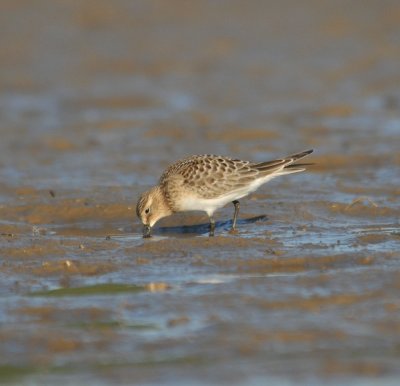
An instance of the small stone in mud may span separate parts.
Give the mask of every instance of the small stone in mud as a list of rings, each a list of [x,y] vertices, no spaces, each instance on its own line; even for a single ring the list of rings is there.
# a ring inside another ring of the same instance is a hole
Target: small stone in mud
[[[185,324],[189,323],[190,319],[186,316],[182,316],[177,318],[171,319],[168,322],[168,327],[174,327]]]
[[[170,288],[169,287],[167,283],[161,282],[151,282],[146,285],[146,289],[151,292],[161,292],[165,291]]]

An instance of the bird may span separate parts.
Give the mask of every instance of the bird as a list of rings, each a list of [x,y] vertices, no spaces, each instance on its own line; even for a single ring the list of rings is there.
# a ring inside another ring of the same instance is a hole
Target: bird
[[[194,155],[178,161],[170,165],[162,174],[157,185],[142,194],[138,200],[136,208],[136,213],[143,225],[143,238],[151,237],[151,231],[156,222],[163,218],[178,212],[191,211],[203,211],[207,213],[210,224],[209,237],[214,236],[215,232],[214,212],[229,203],[234,204],[234,212],[232,222],[232,231],[235,231],[240,207],[239,200],[255,191],[261,186],[275,177],[304,171],[308,163],[295,163],[299,160],[312,153],[314,149],[311,149],[282,158],[264,162],[254,162],[215,155]]]

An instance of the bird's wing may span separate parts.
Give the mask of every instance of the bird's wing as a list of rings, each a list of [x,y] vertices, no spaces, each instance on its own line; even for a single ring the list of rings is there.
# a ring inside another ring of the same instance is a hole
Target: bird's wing
[[[238,191],[244,192],[249,185],[253,186],[253,190],[261,184],[276,176],[303,171],[304,164],[296,164],[295,162],[311,153],[312,149],[280,159],[259,163],[254,163],[226,157],[211,155],[204,155],[194,156],[178,161],[167,168],[160,178],[160,184],[168,184],[168,182],[174,180],[174,185],[180,184],[182,188],[204,199],[211,199],[225,196]],[[256,185],[252,184],[254,181]]]
[[[260,172],[251,166],[251,162],[231,159],[226,157],[207,155],[202,156],[194,156],[176,163],[167,168],[161,177],[160,183],[165,183],[174,175],[178,175],[183,176],[182,183],[186,189],[191,191],[202,198],[208,199],[215,198],[244,187],[254,180]]]

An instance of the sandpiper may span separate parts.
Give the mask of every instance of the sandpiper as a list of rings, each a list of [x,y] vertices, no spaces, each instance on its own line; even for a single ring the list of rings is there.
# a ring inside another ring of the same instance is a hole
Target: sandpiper
[[[143,224],[143,238],[151,237],[151,230],[155,223],[162,218],[177,212],[188,211],[203,211],[208,214],[210,222],[210,229],[209,236],[214,236],[215,222],[213,215],[215,211],[230,202],[234,204],[234,213],[232,223],[232,230],[235,230],[239,209],[239,200],[257,189],[270,180],[278,176],[304,171],[307,164],[294,163],[313,152],[313,150],[308,150],[280,159],[258,163],[214,155],[195,155],[176,162],[168,167],[161,176],[158,184],[146,192],[142,194],[137,203],[136,212]]]

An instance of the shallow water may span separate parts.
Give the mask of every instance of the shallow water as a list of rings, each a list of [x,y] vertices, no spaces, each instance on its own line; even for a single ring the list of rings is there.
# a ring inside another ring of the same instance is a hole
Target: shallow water
[[[400,152],[400,50],[400,8],[396,1],[330,2],[325,1],[283,2],[214,2],[147,1],[43,2],[2,1],[0,45],[0,292],[0,383],[27,385],[79,385],[134,384],[198,385],[202,384],[295,385],[393,385],[398,384],[400,351]],[[134,209],[138,195],[154,183],[168,164],[188,154],[217,153],[260,162],[314,147],[315,153],[307,159],[315,163],[307,172],[278,178],[242,201],[237,233],[229,233],[233,209],[230,205],[217,213],[216,237],[208,238],[207,216],[200,213],[181,214],[159,221],[150,240],[143,240]]]

